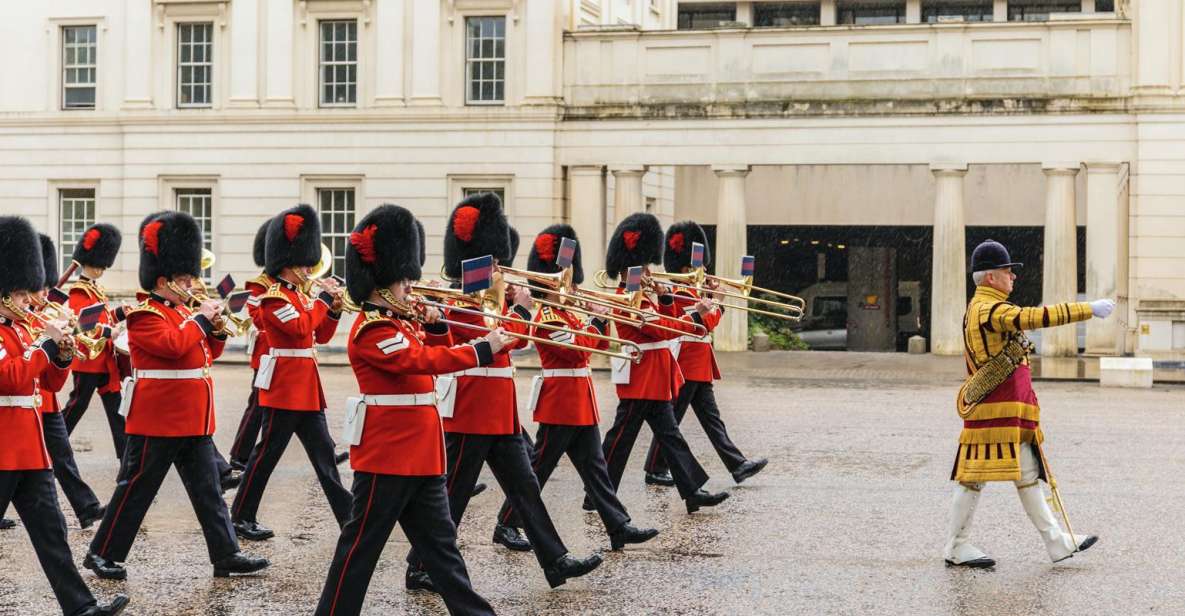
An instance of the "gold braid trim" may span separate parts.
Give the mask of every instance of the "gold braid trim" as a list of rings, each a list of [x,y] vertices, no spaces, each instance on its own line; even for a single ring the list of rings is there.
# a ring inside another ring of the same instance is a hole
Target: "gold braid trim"
[[[68,292],[76,289],[80,289],[104,303],[108,300],[104,290],[96,283],[79,279],[73,282],[70,287]]]
[[[377,324],[386,323],[395,325],[392,321],[383,315],[378,311],[368,311],[363,314],[364,318],[363,322],[359,324],[355,332],[353,340],[357,341],[364,331],[369,327]]]
[[[154,314],[165,319],[165,315],[159,310],[151,305],[145,300],[144,302],[125,311],[125,318],[128,319],[134,314],[141,313],[147,313]]]
[[[267,299],[277,299],[282,300],[291,304],[291,299],[281,290],[281,286],[278,282],[270,285],[267,291],[259,297],[261,302]]]
[[[1010,339],[1000,352],[993,356],[973,373],[960,388],[957,399],[957,409],[960,417],[966,419],[973,413],[977,405],[1008,379],[1020,364],[1025,362],[1032,347],[1027,339],[1021,334]]]

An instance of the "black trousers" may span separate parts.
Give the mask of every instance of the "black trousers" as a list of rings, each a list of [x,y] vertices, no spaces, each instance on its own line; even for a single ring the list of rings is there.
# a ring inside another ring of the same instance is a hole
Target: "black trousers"
[[[715,399],[713,383],[709,382],[687,381],[683,386],[674,405],[674,416],[677,424],[681,423],[689,406],[693,409],[710,442],[727,469],[732,472],[747,460],[730,438],[723,422]],[[669,469],[658,445],[657,439],[653,437],[647,456],[645,470],[649,473],[664,473]]]
[[[73,559],[67,539],[67,531],[64,517],[58,505],[58,498],[51,470],[0,471],[0,498],[5,502],[11,501],[23,523],[38,559],[65,616],[76,614],[96,604],[96,600],[81,577]]]
[[[647,422],[659,444],[665,458],[671,466],[671,472],[681,497],[685,499],[704,485],[709,477],[691,452],[675,421],[671,403],[667,401],[655,400],[621,399],[619,403],[613,425],[605,435],[603,451],[612,484],[615,488],[619,486],[631,451],[642,424]]]
[[[488,464],[502,490],[514,508],[521,513],[524,530],[533,547],[537,559],[542,567],[546,567],[566,554],[568,550],[562,542],[541,498],[539,484],[532,470],[527,448],[520,434],[494,435],[445,433],[447,456],[447,488],[450,514],[454,524],[459,526],[484,462]],[[421,561],[414,546],[407,558],[409,564],[418,565]]]
[[[239,548],[226,506],[221,496],[219,476],[215,460],[217,455],[211,437],[152,437],[129,435],[127,452],[121,464],[116,487],[101,523],[90,545],[91,552],[115,562],[125,561],[146,514],[170,467],[175,467],[185,488],[204,535],[211,563],[238,552]]]
[[[449,515],[444,476],[400,476],[355,472],[351,516],[342,530],[316,612],[317,616],[350,616],[360,614],[369,584],[385,545],[398,521],[410,543],[420,556],[429,576],[440,593],[451,615],[494,615],[490,605],[473,590],[465,564],[456,544],[456,528]]]
[[[109,375],[105,373],[85,373],[73,372],[74,388],[62,410],[68,433],[71,434],[84,415],[96,390],[108,384]],[[116,392],[100,394],[100,398],[106,414],[117,457],[122,460],[126,444],[125,420],[118,412],[121,402],[121,394]]]
[[[231,461],[245,467],[252,451],[258,439],[262,423],[262,417],[258,410],[258,388],[253,386],[236,433],[235,439],[229,453]]]
[[[293,435],[299,439],[307,454],[339,526],[344,525],[349,518],[352,497],[350,491],[343,486],[335,460],[335,445],[329,433],[324,411],[290,411],[261,406],[258,411],[262,416],[262,437],[251,453],[232,507],[234,521],[257,521],[258,510],[270,476],[284,453]]]
[[[582,480],[586,492],[590,497],[600,516],[607,531],[611,533],[631,521],[627,511],[616,495],[614,486],[610,481],[606,464],[601,450],[602,446],[598,426],[581,426],[540,424],[537,433],[531,458],[532,466],[541,490],[565,453],[572,462]],[[503,504],[499,514],[499,523],[508,526],[521,527],[521,522],[508,499]]]
[[[77,517],[93,513],[101,506],[95,494],[80,476],[70,444],[66,426],[61,413],[42,413],[43,432],[46,446],[52,462],[52,471]],[[3,517],[9,503],[9,499],[0,493],[0,517]]]

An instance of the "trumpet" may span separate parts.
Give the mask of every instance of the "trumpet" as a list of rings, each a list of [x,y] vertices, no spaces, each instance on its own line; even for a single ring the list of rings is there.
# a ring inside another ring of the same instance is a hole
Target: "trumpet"
[[[195,291],[191,288],[183,288],[172,281],[167,282],[168,288],[183,299],[183,300],[191,310],[195,310],[203,303],[211,299],[204,281],[199,277],[194,279],[199,290]],[[230,310],[229,305],[223,302],[221,313],[224,323],[217,333],[232,337],[245,335],[251,327],[251,322],[249,318],[233,314]],[[202,248],[200,267],[203,271],[213,266],[217,259],[211,251]]]
[[[71,336],[76,340],[75,357],[85,361],[92,361],[100,356],[107,344],[107,338],[101,336],[97,337],[81,332],[77,322],[77,318],[70,309],[56,302],[47,302],[37,311],[30,311],[29,315],[42,323],[39,332],[44,330],[44,323],[50,321],[67,321],[72,332]]]

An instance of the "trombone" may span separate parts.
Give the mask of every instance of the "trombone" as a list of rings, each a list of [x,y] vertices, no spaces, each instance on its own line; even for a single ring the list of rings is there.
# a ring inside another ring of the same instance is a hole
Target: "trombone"
[[[740,279],[733,279],[707,274],[700,268],[688,273],[652,272],[648,276],[652,283],[655,279],[677,288],[681,288],[720,297],[737,299],[745,302],[760,303],[775,310],[770,310],[751,306],[726,303],[720,303],[725,307],[786,320],[798,321],[803,317],[805,302],[802,298],[770,289],[753,286],[751,276]],[[604,269],[594,275],[594,283],[600,288],[616,288],[608,280],[608,274]],[[789,300],[784,302],[752,296],[752,290]],[[708,281],[721,285],[733,287],[737,291],[729,291],[705,286]]]

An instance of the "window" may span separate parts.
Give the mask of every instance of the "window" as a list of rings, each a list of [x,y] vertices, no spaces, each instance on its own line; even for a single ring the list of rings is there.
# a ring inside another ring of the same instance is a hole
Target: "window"
[[[208,188],[178,188],[174,190],[176,210],[189,214],[196,220],[202,232],[203,242],[203,247],[208,250],[213,251],[213,207],[212,190]],[[202,278],[208,283],[212,282],[212,269],[207,269],[202,272]]]
[[[471,104],[499,104],[504,102],[505,66],[505,17],[468,17],[466,21],[466,103]]]
[[[678,6],[677,29],[682,30],[704,29],[718,27],[724,22],[736,22],[736,3],[720,3],[718,4],[702,4],[682,5]]]
[[[352,106],[356,104],[357,92],[357,22],[353,20],[320,21],[320,105],[324,107],[337,106]]]
[[[1115,11],[1115,4],[1114,0],[1096,0],[1095,5],[1095,13],[1107,13]]]
[[[809,25],[818,25],[820,21],[820,3],[784,2],[782,3],[761,3],[753,5],[754,17],[754,26],[759,27],[779,27]]]
[[[213,62],[213,25],[209,23],[186,23],[177,25],[177,84],[176,103],[178,107],[187,108],[209,107],[211,103]]]
[[[464,187],[462,190],[462,200],[473,195],[485,193],[494,193],[499,199],[503,206],[504,211],[506,206],[505,201],[505,188],[501,187]]]
[[[345,257],[349,236],[355,225],[355,192],[353,188],[318,188],[316,192],[323,240],[334,255],[331,274],[345,276]]]
[[[60,249],[61,271],[65,271],[69,266],[75,246],[87,228],[94,224],[96,216],[95,209],[95,189],[59,189],[59,245]]]
[[[943,18],[960,18],[966,22],[989,22],[993,20],[993,4],[991,0],[967,0],[959,1],[945,0],[943,1],[930,1],[923,4],[922,9],[922,22],[927,23],[934,23],[939,21]]]
[[[906,23],[906,14],[905,2],[887,4],[882,2],[841,2],[837,8],[837,23],[843,25],[877,25]]]
[[[1049,19],[1051,13],[1077,13],[1081,11],[1081,0],[1009,0],[1008,7],[1008,21],[1045,21]]]
[[[911,314],[913,310],[913,301],[911,296],[898,296],[896,303],[896,314],[898,317],[907,316]]]
[[[62,56],[63,80],[62,105],[63,109],[94,109],[96,101],[97,53],[97,28],[93,25],[85,26],[63,26],[62,31]]]

